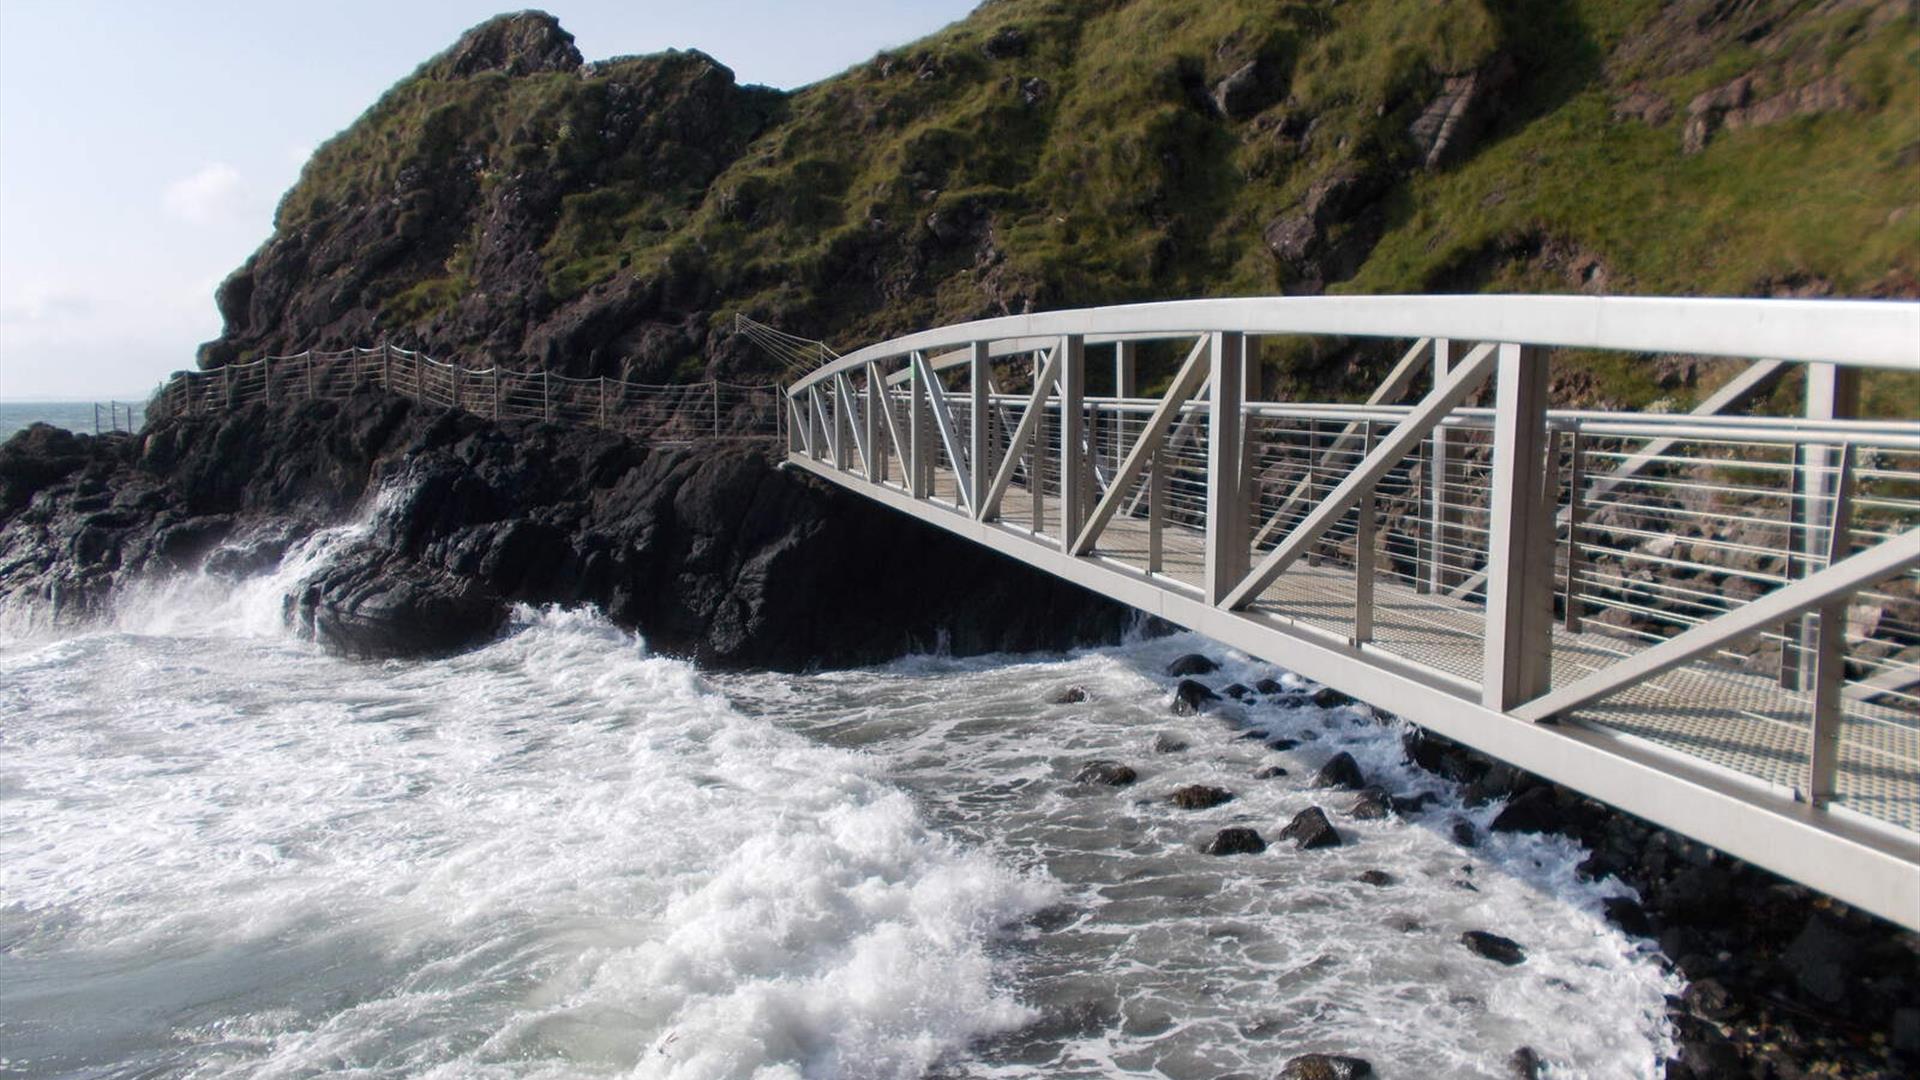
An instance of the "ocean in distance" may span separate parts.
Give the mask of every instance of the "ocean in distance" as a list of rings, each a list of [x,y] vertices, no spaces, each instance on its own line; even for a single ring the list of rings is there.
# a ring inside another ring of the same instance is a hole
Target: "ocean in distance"
[[[139,430],[145,419],[145,402],[40,402],[0,401],[0,443],[37,421],[74,431],[90,434],[113,429],[116,420],[120,430]],[[119,410],[117,418],[110,414],[110,405],[117,405]]]
[[[1507,1076],[1509,1054],[1526,1044],[1566,1077],[1654,1076],[1672,1045],[1663,996],[1678,991],[1650,943],[1626,938],[1601,916],[1602,900],[1626,888],[1575,877],[1584,852],[1563,837],[1484,833],[1497,806],[1467,808],[1454,786],[1405,763],[1398,730],[1359,706],[1319,708],[1288,692],[1194,719],[1170,715],[1168,661],[1193,650],[1223,658],[1222,679],[1310,685],[1192,634],[1062,654],[908,658],[878,668],[809,674],[701,673],[588,611],[522,609],[498,642],[452,659],[374,663],[336,658],[289,634],[281,614],[287,593],[364,525],[321,532],[270,573],[239,584],[195,575],[149,583],[96,624],[50,627],[19,608],[0,621],[0,1076],[400,1076],[745,1078],[1270,1077],[1294,1054],[1359,1053],[1386,1079]],[[1404,819],[1354,820],[1342,813],[1352,796],[1309,787],[1315,769],[1341,750],[1392,791],[1432,790],[1439,802]],[[1198,844],[1231,823],[1266,835],[1312,804],[1324,805],[1346,842],[1339,848],[1214,858]],[[1490,930],[1523,943],[1526,962],[1504,967],[1462,946],[1467,930]],[[1134,765],[1140,781],[1119,789],[1074,782],[1084,763],[1101,758]],[[1235,798],[1208,810],[1177,810],[1166,795],[1187,783],[1226,787]],[[1484,834],[1472,850],[1450,836],[1462,817]],[[1247,731],[1299,742],[1279,752]]]

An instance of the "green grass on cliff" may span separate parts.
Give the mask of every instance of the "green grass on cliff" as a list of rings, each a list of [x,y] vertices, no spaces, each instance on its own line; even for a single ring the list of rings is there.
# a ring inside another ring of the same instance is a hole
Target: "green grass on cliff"
[[[1912,294],[1920,280],[1920,34],[1915,16],[1876,6],[1773,0],[1730,8],[1700,0],[1353,0],[1338,4],[1252,0],[996,0],[944,30],[792,94],[748,93],[708,131],[674,119],[705,71],[695,53],[623,60],[580,74],[450,76],[424,67],[317,154],[278,212],[281,231],[302,229],[356,203],[417,196],[423,174],[478,204],[500,185],[537,173],[563,192],[537,243],[549,296],[558,303],[628,275],[686,293],[717,329],[736,309],[843,345],[932,323],[1012,310],[1170,297],[1275,293],[1294,281],[1265,246],[1264,230],[1334,174],[1374,177],[1378,234],[1326,287],[1345,294],[1482,290],[1706,294]],[[489,284],[488,221],[424,204],[401,211],[399,244],[413,246],[372,284],[382,321],[428,327]],[[1426,171],[1407,130],[1452,76],[1511,70],[1491,127],[1445,169]],[[1690,100],[1748,75],[1757,101],[1825,80],[1844,88],[1845,108],[1717,132],[1700,154],[1681,152]],[[1587,357],[1593,384],[1617,400],[1685,399],[1697,390],[1659,386],[1624,358]],[[1269,88],[1251,115],[1229,120],[1210,103],[1215,86],[1252,62]],[[1302,380],[1366,381],[1325,348],[1273,354]],[[640,94],[652,120],[632,142],[607,141],[608,117]],[[1620,112],[1630,94],[1659,98],[1668,114],[1656,124]],[[1340,221],[1329,236],[1370,241],[1361,225]]]

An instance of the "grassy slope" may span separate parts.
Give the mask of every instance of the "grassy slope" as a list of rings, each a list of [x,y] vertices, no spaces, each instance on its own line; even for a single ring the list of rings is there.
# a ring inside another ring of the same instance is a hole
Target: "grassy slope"
[[[1675,30],[1655,0],[1357,0],[1336,5],[1245,0],[1000,0],[936,34],[769,105],[773,120],[710,186],[676,186],[660,161],[630,161],[592,136],[605,80],[565,74],[406,81],[318,156],[280,211],[282,228],[297,228],[340,203],[384,190],[398,170],[478,152],[490,162],[480,181],[519,168],[580,175],[543,249],[551,292],[564,299],[620,273],[674,275],[696,270],[713,284],[712,325],[739,309],[842,344],[1021,303],[1049,307],[1162,297],[1272,293],[1285,284],[1261,232],[1321,177],[1355,168],[1392,177],[1384,236],[1338,292],[1416,292],[1445,287],[1568,292],[1579,283],[1528,252],[1548,240],[1600,263],[1609,292],[1747,294],[1812,280],[1840,295],[1909,290],[1920,275],[1920,31],[1911,15],[1870,27],[1871,4],[1779,0],[1786,17],[1760,45],[1705,35],[1690,53],[1660,40]],[[1434,174],[1421,170],[1405,130],[1450,74],[1473,70],[1501,52],[1522,72],[1500,122],[1462,162]],[[1681,155],[1681,131],[1692,96],[1750,72],[1763,93],[1836,75],[1866,107],[1718,134],[1701,154]],[[392,282],[383,317],[405,325],[453,304],[471,284],[462,262],[475,237],[450,249],[440,272]],[[1204,107],[1208,88],[1257,57],[1280,87],[1259,116],[1229,122]],[[1614,398],[1643,400],[1664,392],[1641,374],[1595,358],[1600,385]],[[1660,126],[1613,116],[1630,84],[1662,94],[1674,111]],[[957,246],[929,242],[931,218],[983,225]],[[983,46],[1009,26],[1026,35],[1024,55],[993,60]],[[1310,139],[1285,134],[1312,119]]]

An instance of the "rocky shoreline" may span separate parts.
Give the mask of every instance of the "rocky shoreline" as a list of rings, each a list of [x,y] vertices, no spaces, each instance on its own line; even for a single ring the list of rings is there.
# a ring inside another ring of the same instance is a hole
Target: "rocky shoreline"
[[[288,619],[336,650],[367,657],[449,654],[495,636],[514,604],[594,605],[662,651],[714,667],[798,669],[866,664],[936,647],[960,654],[1048,649],[1116,640],[1137,618],[1126,609],[778,464],[773,449],[755,442],[661,450],[606,432],[534,423],[498,424],[367,390],[349,399],[158,421],[139,436],[86,437],[38,425],[0,446],[0,604],[80,619],[109,609],[115,592],[144,577],[187,571],[235,579],[272,568],[289,549],[323,529],[361,518],[346,548],[289,599]],[[1581,873],[1619,878],[1643,899],[1609,903],[1608,917],[1626,933],[1652,939],[1689,986],[1669,1003],[1680,1054],[1666,1066],[1669,1077],[1911,1076],[1920,1066],[1920,938],[1850,907],[1408,725],[1407,756],[1433,776],[1459,785],[1469,806],[1503,802],[1494,830],[1562,833],[1592,852]],[[1344,754],[1324,764],[1315,780],[1329,798],[1268,838],[1242,827],[1200,841],[1222,857],[1253,854],[1282,841],[1307,850],[1338,844],[1341,819],[1442,814],[1426,792],[1381,790]],[[1216,661],[1191,655],[1169,669],[1174,714],[1214,723],[1222,701],[1287,693],[1276,683],[1215,685]],[[1524,963],[1526,947],[1489,927],[1467,934],[1461,945],[1500,963]],[[1365,1076],[1362,1058],[1290,1062],[1286,1077]],[[1080,776],[1085,783],[1127,784],[1135,772],[1126,762],[1092,761]],[[1541,1062],[1522,1046],[1511,1061],[1515,1076],[1540,1075]],[[1466,849],[1480,840],[1463,818],[1443,824]],[[1199,788],[1176,793],[1196,807],[1232,793]],[[1327,708],[1351,701],[1326,687],[1306,699]]]
[[[1401,726],[1407,759],[1437,780],[1452,783],[1468,807],[1500,806],[1489,827],[1495,832],[1550,833],[1570,838],[1591,853],[1578,870],[1584,880],[1615,878],[1634,889],[1640,901],[1619,897],[1606,902],[1607,919],[1628,935],[1657,942],[1662,958],[1688,985],[1667,1003],[1678,1052],[1664,1067],[1670,1080],[1740,1077],[1769,1080],[1827,1077],[1898,1078],[1920,1071],[1920,936],[1821,894],[1366,706],[1328,687],[1302,693],[1265,679],[1253,687],[1208,682],[1220,662],[1197,653],[1174,660],[1165,673],[1174,683],[1168,706],[1173,715],[1239,724],[1237,711],[1219,707],[1233,700],[1293,699],[1327,708],[1353,704],[1380,724]],[[1340,846],[1339,821],[1392,815],[1446,829],[1468,851],[1484,840],[1476,825],[1437,802],[1433,790],[1390,791],[1375,785],[1344,752],[1324,762],[1311,780],[1327,797],[1268,835],[1238,825],[1198,839],[1202,851],[1224,857],[1259,855],[1273,843],[1304,851]],[[1300,1080],[1372,1075],[1364,1058],[1314,1054],[1290,1061],[1280,1076]],[[1525,963],[1525,946],[1490,928],[1465,931],[1460,945],[1499,964]],[[1137,775],[1131,764],[1091,760],[1079,773],[1080,782],[1124,786]],[[1515,1077],[1547,1076],[1538,1054],[1521,1045],[1507,1062]],[[1175,806],[1210,805],[1232,798],[1232,792],[1209,788],[1175,791]],[[1244,734],[1283,752],[1298,744],[1252,727]],[[1362,873],[1364,882],[1389,889],[1396,881],[1387,869]]]

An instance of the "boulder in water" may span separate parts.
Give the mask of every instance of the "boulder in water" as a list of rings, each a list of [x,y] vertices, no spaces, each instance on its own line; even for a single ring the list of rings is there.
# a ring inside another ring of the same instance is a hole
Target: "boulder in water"
[[[1254,690],[1263,695],[1270,696],[1279,695],[1286,692],[1284,687],[1278,682],[1270,678],[1262,678],[1255,683]]]
[[[1172,677],[1183,677],[1209,674],[1221,668],[1219,663],[1203,655],[1195,653],[1181,656],[1168,665],[1165,672]]]
[[[1116,787],[1128,786],[1136,782],[1138,778],[1137,772],[1131,767],[1119,762],[1110,760],[1095,760],[1086,763],[1075,776],[1075,782],[1085,784],[1095,784]]]
[[[1229,802],[1234,798],[1233,793],[1221,788],[1197,784],[1181,787],[1170,794],[1169,799],[1176,807],[1190,810],[1207,809]]]
[[[1219,701],[1219,696],[1206,686],[1194,680],[1185,679],[1175,689],[1172,710],[1176,715],[1188,716],[1196,715],[1205,710],[1211,703]]]
[[[1153,753],[1166,754],[1185,752],[1189,747],[1188,743],[1168,733],[1160,733],[1155,736],[1152,745]]]
[[[1069,686],[1051,698],[1051,704],[1073,704],[1082,703],[1088,700],[1088,692],[1081,686]]]
[[[1351,754],[1343,751],[1327,762],[1317,773],[1313,783],[1315,787],[1330,787],[1356,791],[1363,790],[1367,785],[1362,772]]]
[[[1235,826],[1219,830],[1213,838],[1203,846],[1202,851],[1208,855],[1222,856],[1263,852],[1267,845],[1255,829]]]
[[[1365,1059],[1349,1056],[1312,1053],[1291,1058],[1275,1080],[1359,1080],[1373,1075],[1372,1066]]]
[[[1281,838],[1294,840],[1297,847],[1303,850],[1337,847],[1343,842],[1321,808],[1314,806],[1298,813],[1280,833]]]
[[[1284,767],[1277,765],[1269,765],[1258,768],[1253,774],[1254,779],[1272,779],[1289,775],[1289,771]]]
[[[1478,955],[1508,966],[1513,966],[1524,962],[1527,956],[1521,945],[1511,939],[1485,931],[1470,930],[1462,934],[1461,941],[1468,949]]]

